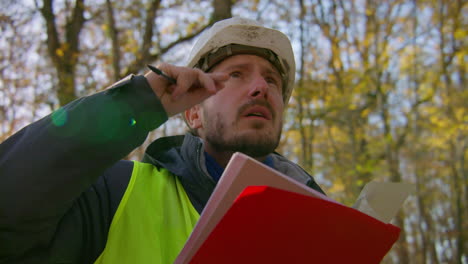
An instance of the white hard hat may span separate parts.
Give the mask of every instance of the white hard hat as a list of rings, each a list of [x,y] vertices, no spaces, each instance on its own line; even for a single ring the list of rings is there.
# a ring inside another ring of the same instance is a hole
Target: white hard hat
[[[216,23],[208,30],[202,34],[193,47],[189,57],[188,67],[195,67],[207,72],[215,65],[227,57],[238,54],[252,54],[261,56],[269,60],[280,72],[283,78],[283,97],[285,104],[288,102],[292,91],[295,79],[295,64],[294,55],[290,41],[286,35],[279,31],[269,28],[264,27],[257,22],[246,18],[235,17],[229,19],[223,20]]]

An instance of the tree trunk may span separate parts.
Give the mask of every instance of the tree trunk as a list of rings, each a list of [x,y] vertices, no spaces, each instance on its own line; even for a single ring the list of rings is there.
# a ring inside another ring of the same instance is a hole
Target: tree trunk
[[[63,65],[62,63],[63,68],[56,68],[58,77],[58,88],[57,95],[60,105],[64,105],[76,99],[77,97],[75,91],[75,65]]]
[[[462,122],[456,115],[458,96],[463,94],[457,87],[464,87],[465,75],[459,81],[452,79],[455,71],[459,70],[459,73],[464,74],[464,66],[459,66],[454,63],[454,59],[461,48],[454,37],[455,33],[460,29],[461,14],[463,5],[462,1],[447,2],[445,1],[439,1],[439,23],[440,57],[441,77],[445,89],[444,94],[446,99],[444,112],[448,120],[455,124]],[[464,225],[464,219],[466,212],[466,199],[463,203],[463,189],[466,189],[466,175],[459,175],[464,173],[463,165],[465,161],[459,157],[464,157],[464,153],[459,153],[467,148],[464,146],[466,135],[463,134],[463,130],[460,130],[460,136],[456,136],[448,142],[449,146],[449,160],[446,161],[450,166],[454,198],[455,206],[454,204],[455,234],[453,238],[455,245],[455,263],[459,264],[464,263],[463,259],[467,257],[466,253],[467,247],[466,238],[467,234]],[[465,192],[465,199],[467,194]]]
[[[214,12],[211,19],[213,23],[220,20],[226,19],[232,17],[232,6],[234,2],[235,1],[229,0],[214,0],[213,3]]]
[[[388,106],[388,94],[383,91],[382,85],[379,81],[377,84],[378,97],[380,98],[381,118],[383,122],[384,132],[384,138],[386,139],[385,154],[391,182],[401,182],[402,179],[399,167],[400,166],[399,155],[399,144],[396,144],[391,132],[390,117]],[[398,264],[410,264],[410,258],[405,227],[404,223],[405,215],[403,211],[401,211],[395,218],[395,223],[401,230],[400,236],[395,247],[398,257]],[[380,80],[380,78],[376,79]]]
[[[400,236],[395,246],[398,257],[398,264],[410,264],[410,256],[408,248],[408,245],[406,237],[406,230],[404,222],[405,216],[404,212],[401,210],[395,219],[395,223],[401,230]],[[387,154],[387,161],[389,166],[390,174],[390,182],[401,182],[401,175],[399,171],[399,160],[397,157],[397,152],[390,150]],[[386,146],[390,149],[392,147]]]
[[[119,33],[117,28],[112,5],[111,0],[106,0],[106,8],[109,31],[109,34],[111,39],[112,47],[112,58],[113,78],[112,83],[113,83],[121,79],[122,76],[120,74],[121,71],[120,64],[121,55],[120,50],[120,46]]]
[[[297,94],[296,98],[297,102],[297,114],[301,146],[302,152],[301,150],[300,164],[305,167],[306,170],[309,170],[308,165],[308,158],[311,154],[308,150],[308,140],[310,140],[307,135],[306,130],[304,123],[304,98],[302,94],[302,90],[304,89],[304,70],[304,61],[306,45],[304,37],[304,21],[305,9],[304,5],[303,0],[299,0],[299,4],[301,9],[300,22],[300,40],[301,48],[299,70],[299,75]]]
[[[53,0],[45,0],[41,11],[42,15],[45,20],[47,29],[47,44],[49,56],[50,56],[57,73],[58,79],[58,84],[57,95],[60,105],[64,105],[77,98],[75,87],[75,71],[79,53],[79,36],[85,22],[83,14],[84,12],[84,0],[76,0],[75,5],[71,13],[71,16],[67,18],[67,22],[65,26],[65,41],[61,43],[58,33],[56,22],[56,17],[53,10]]]

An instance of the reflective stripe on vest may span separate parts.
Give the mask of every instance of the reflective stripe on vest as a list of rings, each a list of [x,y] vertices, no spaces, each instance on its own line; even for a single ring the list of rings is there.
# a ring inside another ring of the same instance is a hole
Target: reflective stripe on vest
[[[112,220],[105,248],[95,263],[103,264],[113,263],[149,263],[168,264],[174,261],[193,229],[199,217],[198,213],[193,207],[183,187],[177,178],[165,169],[159,169],[150,164],[135,162],[130,181],[120,204]]]

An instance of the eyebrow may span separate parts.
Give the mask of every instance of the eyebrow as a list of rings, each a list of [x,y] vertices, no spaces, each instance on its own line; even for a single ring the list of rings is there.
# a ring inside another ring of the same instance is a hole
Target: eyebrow
[[[268,74],[272,74],[277,76],[280,80],[282,80],[282,76],[279,72],[278,70],[272,69],[271,68],[266,71]]]
[[[280,80],[282,80],[282,76],[277,69],[273,68],[275,67],[271,65],[269,65],[265,72],[269,74],[273,74],[277,76]],[[247,68],[252,64],[246,63],[238,63],[240,64],[235,64],[227,67],[225,70],[230,70],[238,68]]]
[[[247,63],[241,63],[237,64],[231,65],[224,69],[226,70],[230,70],[238,68],[246,68],[250,65]]]

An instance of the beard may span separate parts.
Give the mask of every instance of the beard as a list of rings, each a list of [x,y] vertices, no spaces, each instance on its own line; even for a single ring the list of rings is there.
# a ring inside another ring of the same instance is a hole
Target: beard
[[[233,121],[229,127],[219,113],[214,116],[210,116],[203,110],[204,120],[207,120],[205,125],[206,129],[205,139],[217,152],[240,152],[252,157],[263,157],[273,152],[277,147],[280,141],[282,124],[272,132],[269,130],[261,130],[266,124],[259,122],[254,122],[251,127],[259,132],[242,133],[242,131],[235,130],[236,126],[236,121]],[[248,107],[254,105],[262,105],[271,109],[268,103],[260,103],[253,101],[241,107],[238,112],[237,119],[238,121],[242,112]],[[276,120],[274,115],[272,120]],[[274,110],[270,112],[274,114]]]

